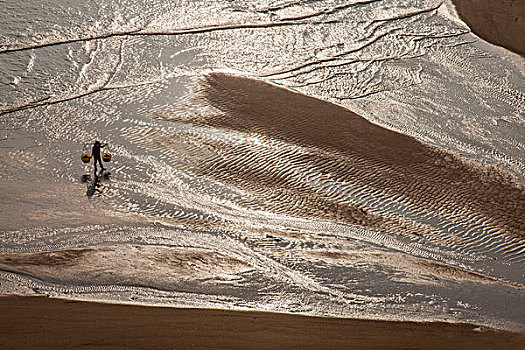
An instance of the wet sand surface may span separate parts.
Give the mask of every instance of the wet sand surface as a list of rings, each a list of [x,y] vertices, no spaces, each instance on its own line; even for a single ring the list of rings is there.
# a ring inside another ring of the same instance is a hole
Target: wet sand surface
[[[0,184],[0,209],[3,216],[7,220],[2,220],[2,229],[7,231],[25,229],[44,225],[50,228],[60,228],[90,224],[117,224],[131,221],[121,215],[118,217],[111,215],[105,206],[86,197],[86,189],[82,186],[60,179],[49,177],[41,177],[37,180],[23,174],[17,179],[10,179],[2,180]]]
[[[461,19],[465,21],[475,34],[492,43],[506,48],[525,57],[525,2],[521,0],[505,0],[501,1],[481,0],[452,0]]]
[[[511,175],[499,169],[467,161],[454,154],[423,143],[413,138],[376,125],[345,108],[256,80],[214,72],[204,78],[200,94],[206,103],[216,108],[217,112],[205,115],[197,122],[212,126],[275,139],[316,151],[293,155],[293,161],[310,165],[337,183],[357,183],[359,187],[366,187],[377,193],[385,200],[398,201],[417,208],[420,213],[429,213],[454,220],[459,216],[474,228],[490,227],[521,238],[525,233],[525,186],[514,181]],[[266,159],[259,153],[230,144],[224,143],[208,146],[220,150],[196,167],[202,174],[236,186],[241,186],[255,193],[275,211],[283,210],[298,216],[315,217],[407,234],[432,234],[432,229],[423,223],[392,216],[369,212],[359,203],[347,201],[352,193],[340,193],[336,196],[317,192],[308,183],[307,173],[297,182],[293,177],[293,163],[276,168],[272,165],[280,161],[276,153]]]
[[[121,305],[83,302],[41,297],[26,297],[10,296],[0,298],[0,336],[2,349],[77,349],[184,349],[188,348],[229,349],[339,349],[347,348],[376,349],[517,349],[525,342],[525,335],[492,330],[464,324],[393,322],[311,317],[273,313],[202,309],[186,309]]]
[[[57,283],[82,285],[89,282],[99,285],[111,285],[117,280],[120,285],[151,287],[156,288],[167,289],[177,283],[179,290],[195,290],[194,286],[196,277],[201,280],[209,279],[220,273],[227,274],[236,274],[252,269],[247,263],[217,252],[202,249],[190,248],[174,248],[150,246],[117,245],[110,246],[15,255],[11,254],[0,254],[0,269],[11,271],[21,274],[34,276],[40,279]],[[112,273],[103,273],[110,270]]]
[[[159,157],[137,157],[145,171],[156,170],[140,182],[140,173],[122,174],[102,181],[90,197],[89,182],[72,182],[41,175],[36,182],[26,176],[13,176],[3,181],[2,209],[8,230],[0,238],[0,270],[5,294],[25,293],[91,300],[212,308],[253,309],[344,318],[375,318],[421,321],[457,321],[522,332],[523,308],[515,307],[523,299],[523,242],[525,202],[524,186],[503,170],[465,160],[459,156],[372,123],[346,108],[254,79],[222,73],[204,74],[190,102],[195,106],[195,114],[155,114],[159,127],[146,124],[124,130],[136,147],[158,153]],[[14,169],[18,163],[5,161],[5,169]],[[207,180],[214,185],[213,190],[203,185]]]
[[[453,13],[451,4],[432,1],[284,1],[172,2],[160,1],[51,3],[35,0],[28,4],[7,5],[2,15],[3,35],[0,41],[0,149],[0,294],[34,294],[56,298],[190,308],[265,311],[337,318],[456,322],[525,333],[525,240],[524,82],[520,57],[477,38]],[[92,164],[83,164],[78,157],[98,139],[110,144],[112,177],[83,181],[93,174]],[[235,72],[235,76],[208,72]],[[100,320],[111,318],[109,310]]]

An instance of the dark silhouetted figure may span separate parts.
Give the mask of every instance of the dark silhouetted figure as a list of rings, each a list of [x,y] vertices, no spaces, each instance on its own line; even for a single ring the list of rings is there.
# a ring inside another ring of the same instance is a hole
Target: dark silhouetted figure
[[[98,141],[95,141],[95,142],[92,148],[92,153],[91,153],[94,160],[95,174],[97,171],[97,161],[100,165],[102,170],[105,170],[101,158],[101,148],[107,146],[107,143],[103,145]]]

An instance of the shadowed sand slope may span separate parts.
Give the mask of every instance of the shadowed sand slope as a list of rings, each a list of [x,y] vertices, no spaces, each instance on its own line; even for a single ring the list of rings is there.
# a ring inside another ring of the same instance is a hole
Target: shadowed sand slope
[[[506,48],[525,57],[525,1],[521,0],[503,0],[499,1],[483,0],[452,0],[460,17],[465,21],[472,31],[482,38],[492,43]]]
[[[525,339],[523,335],[479,329],[474,326],[461,324],[394,322],[325,318],[258,312],[241,312],[222,310],[165,308],[101,304],[35,297],[0,297],[0,349],[185,349],[189,348],[222,349],[416,349],[518,349]]]
[[[525,187],[515,182],[509,174],[496,168],[467,162],[453,154],[423,143],[411,137],[375,125],[352,112],[339,106],[255,80],[219,73],[204,76],[199,93],[205,104],[213,106],[220,112],[202,116],[201,124],[269,138],[308,149],[307,153],[298,152],[289,159],[305,168],[314,168],[330,177],[330,182],[338,184],[354,184],[357,189],[364,188],[386,200],[404,204],[420,213],[430,213],[440,218],[463,221],[472,228],[485,228],[520,236],[525,234]],[[274,209],[298,215],[310,216],[400,232],[424,233],[430,230],[422,223],[406,222],[403,218],[367,212],[358,200],[348,201],[349,193],[330,194],[315,188],[307,177],[285,164],[277,169],[271,167],[283,157],[277,153],[262,161],[263,153],[247,149],[238,149],[236,144],[214,145],[221,150],[216,157],[196,166],[201,173],[227,183],[246,188],[259,195],[267,202],[274,202]]]

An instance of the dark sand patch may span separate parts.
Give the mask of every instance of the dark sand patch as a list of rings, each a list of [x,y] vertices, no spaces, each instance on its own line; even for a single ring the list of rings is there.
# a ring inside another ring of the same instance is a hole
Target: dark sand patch
[[[525,1],[521,0],[502,0],[498,1],[490,0],[452,0],[458,14],[467,24],[475,34],[487,41],[506,48],[524,57],[525,57]]]
[[[466,217],[470,225],[497,229],[501,232],[523,237],[525,233],[525,186],[520,184],[508,173],[497,168],[466,161],[454,154],[423,143],[411,137],[375,125],[345,108],[256,80],[220,73],[212,73],[203,78],[199,93],[205,104],[215,107],[220,112],[202,116],[198,122],[209,126],[260,135],[320,151],[295,156],[296,162],[314,166],[321,171],[330,175],[332,180],[339,183],[354,182],[389,197],[403,200],[419,210],[444,218]],[[221,151],[216,158],[196,165],[195,169],[204,175],[248,190],[259,195],[262,201],[274,204],[273,210],[300,216],[314,217],[398,232],[422,234],[429,233],[424,225],[369,213],[357,204],[349,204],[315,191],[303,181],[298,181],[289,175],[286,168],[271,172],[264,168],[272,162],[257,164],[257,154],[246,149],[235,149],[235,145],[222,143],[212,146]]]
[[[186,309],[116,305],[34,297],[0,296],[0,349],[186,349],[190,348],[215,349],[392,349],[519,349],[524,343],[525,335],[485,329],[465,324],[394,322],[312,317],[261,312],[248,312],[202,309]]]

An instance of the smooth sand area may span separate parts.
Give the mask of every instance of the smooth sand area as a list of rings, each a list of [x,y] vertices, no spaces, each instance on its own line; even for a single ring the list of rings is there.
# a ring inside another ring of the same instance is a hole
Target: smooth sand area
[[[518,349],[525,344],[525,335],[484,329],[471,325],[461,324],[393,322],[311,317],[272,313],[134,306],[94,303],[39,297],[3,296],[0,300],[0,349],[184,349],[188,348],[207,349],[413,349]]]
[[[525,1],[521,0],[502,0],[498,1],[490,0],[452,0],[461,19],[466,22],[473,32],[480,37],[492,43],[506,48],[525,57]]]

